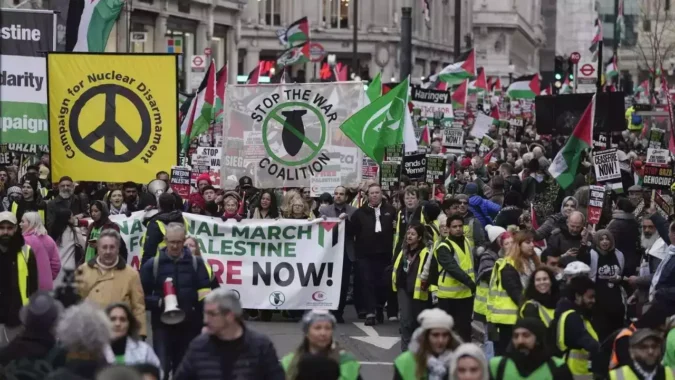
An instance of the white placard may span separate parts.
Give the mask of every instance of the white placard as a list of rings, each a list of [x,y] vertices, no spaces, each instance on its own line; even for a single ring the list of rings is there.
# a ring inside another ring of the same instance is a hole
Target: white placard
[[[621,178],[620,168],[616,149],[612,149],[593,153],[593,161],[597,182],[603,182],[614,179]]]

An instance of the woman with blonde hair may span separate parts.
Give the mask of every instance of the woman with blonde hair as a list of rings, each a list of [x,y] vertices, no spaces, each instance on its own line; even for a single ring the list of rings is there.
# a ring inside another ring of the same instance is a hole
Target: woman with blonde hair
[[[49,236],[39,213],[34,212],[25,212],[22,216],[20,223],[25,243],[31,247],[35,255],[38,272],[38,286],[39,290],[52,291],[54,286],[54,279],[56,279],[61,269],[61,261],[58,247],[54,240]]]
[[[488,299],[488,305],[491,310],[488,317],[488,321],[496,326],[499,332],[499,340],[495,346],[495,354],[499,356],[504,354],[511,339],[513,326],[517,321],[519,306],[523,297],[523,290],[527,285],[531,276],[541,263],[534,250],[533,235],[530,231],[520,231],[513,236],[513,242],[505,257],[497,261],[491,275]]]
[[[313,219],[314,217],[311,209],[309,209],[308,205],[302,197],[297,191],[292,190],[288,192],[284,195],[283,203],[281,208],[283,217],[289,219]]]
[[[448,379],[450,371],[450,364],[453,352],[459,347],[462,342],[460,338],[452,331],[454,324],[453,318],[443,310],[437,308],[424,310],[418,317],[420,327],[415,331],[407,351],[398,356],[394,362],[394,380],[415,380],[419,379],[432,380],[443,380]]]

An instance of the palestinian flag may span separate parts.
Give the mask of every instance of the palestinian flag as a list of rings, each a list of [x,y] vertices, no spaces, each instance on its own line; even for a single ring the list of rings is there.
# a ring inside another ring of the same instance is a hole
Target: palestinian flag
[[[611,79],[615,77],[618,77],[619,73],[619,67],[618,69],[617,59],[616,55],[613,55],[605,67],[605,73],[604,73],[606,80],[608,80],[611,84],[612,80]]]
[[[593,55],[593,61],[597,60],[598,50],[599,44],[603,39],[602,22],[598,16],[595,20],[595,25],[593,38],[591,42],[591,47],[590,45],[589,50]]]
[[[540,95],[552,95],[552,88],[550,83],[546,88],[542,89]]]
[[[540,88],[539,75],[537,74],[528,76],[524,76],[514,79],[513,83],[510,84],[507,90],[507,96],[513,99],[533,99],[540,94]]]
[[[477,78],[469,83],[469,88],[468,90],[470,94],[476,94],[480,93],[487,92],[488,87],[484,68],[478,68],[478,74]]]
[[[286,30],[284,39],[288,47],[293,47],[302,45],[304,43],[309,42],[310,38],[309,22],[307,17],[304,17],[292,23]]]
[[[562,149],[557,154],[548,171],[557,181],[563,190],[568,188],[573,182],[578,170],[581,160],[582,152],[592,147],[593,129],[595,114],[596,96],[594,95],[590,103],[582,115],[572,134]]]
[[[191,140],[208,131],[210,125],[214,118],[214,109],[216,93],[216,77],[215,64],[212,59],[205,76],[191,105],[187,116],[184,120],[185,128],[185,137],[183,140],[183,152],[187,152]]]
[[[290,48],[281,53],[276,62],[277,67],[292,66],[296,64],[303,64],[309,61],[309,44],[310,43],[306,42],[302,44],[295,47]]]
[[[257,66],[249,73],[248,78],[246,82],[246,84],[257,85],[259,82],[261,63],[259,62]]]
[[[465,79],[470,79],[476,75],[476,66],[474,49],[472,49],[462,55],[458,61],[445,67],[438,73],[429,77],[430,81],[434,82],[438,81],[445,82],[450,86],[460,83]]]
[[[119,16],[125,3],[123,0],[70,0],[69,5],[66,26],[66,51],[81,52],[104,52],[111,30]]]
[[[224,115],[224,109],[225,91],[227,83],[227,64],[222,68],[220,69],[216,75],[216,99],[214,112],[214,116],[216,123],[222,123]]]
[[[500,96],[502,93],[502,87],[500,78],[497,78],[492,84],[492,91],[493,95],[498,96]]]
[[[464,110],[466,107],[468,96],[468,79],[466,79],[458,86],[452,94],[451,98],[453,110],[460,109]]]
[[[421,134],[417,144],[419,146],[429,146],[431,143],[431,134],[428,126],[425,126]]]

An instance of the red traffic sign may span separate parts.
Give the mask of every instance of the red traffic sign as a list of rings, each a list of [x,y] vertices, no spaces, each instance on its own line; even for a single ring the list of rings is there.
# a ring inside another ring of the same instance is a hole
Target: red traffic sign
[[[576,64],[580,61],[581,57],[580,53],[578,52],[574,52],[570,55],[570,59],[571,63]]]
[[[585,64],[580,68],[580,72],[585,76],[590,76],[595,72],[595,68],[590,64]]]
[[[212,49],[208,47],[204,49],[204,55],[206,55],[210,56],[212,53]]]

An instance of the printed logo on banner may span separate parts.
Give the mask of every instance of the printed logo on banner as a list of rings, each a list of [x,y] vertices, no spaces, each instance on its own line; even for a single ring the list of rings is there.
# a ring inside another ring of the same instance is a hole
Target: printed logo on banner
[[[290,88],[284,85],[273,86],[228,86],[226,103],[232,105],[225,127],[231,130],[236,127],[242,135],[250,138],[250,133],[259,132],[265,154],[262,158],[255,150],[240,149],[237,153],[244,161],[255,160],[251,166],[254,176],[254,185],[258,187],[285,187],[308,186],[312,177],[318,175],[334,165],[340,165],[340,161],[330,154],[335,152],[334,146],[356,147],[352,142],[339,137],[339,125],[362,106],[364,95],[363,86],[347,82],[330,84],[303,84]],[[357,181],[361,180],[360,169],[353,168],[349,173],[338,172],[338,177],[344,177],[353,172]],[[248,118],[240,118],[237,114],[247,114]],[[224,136],[230,136],[229,131],[224,131]],[[358,150],[358,161],[362,153]]]
[[[241,298],[241,296],[239,292],[235,289],[229,289],[228,291],[234,294],[236,298],[236,299],[240,300]]]
[[[610,149],[593,153],[593,161],[596,177],[597,182],[603,182],[614,179],[621,178],[620,168],[616,149]]]
[[[166,115],[177,110],[177,91],[176,82],[165,78],[176,78],[176,56],[123,54],[107,55],[100,54],[52,53],[47,57],[50,122],[53,129],[51,135],[52,175],[56,178],[66,175],[78,180],[90,181],[123,182],[128,181],[145,182],[161,170],[166,170],[177,162],[177,119]]]
[[[320,302],[325,300],[326,299],[326,295],[325,293],[321,291],[318,291],[313,293],[311,298],[315,301]]]
[[[269,298],[270,304],[276,307],[282,306],[285,302],[286,300],[285,296],[282,292],[278,291],[275,291],[270,294]]]

